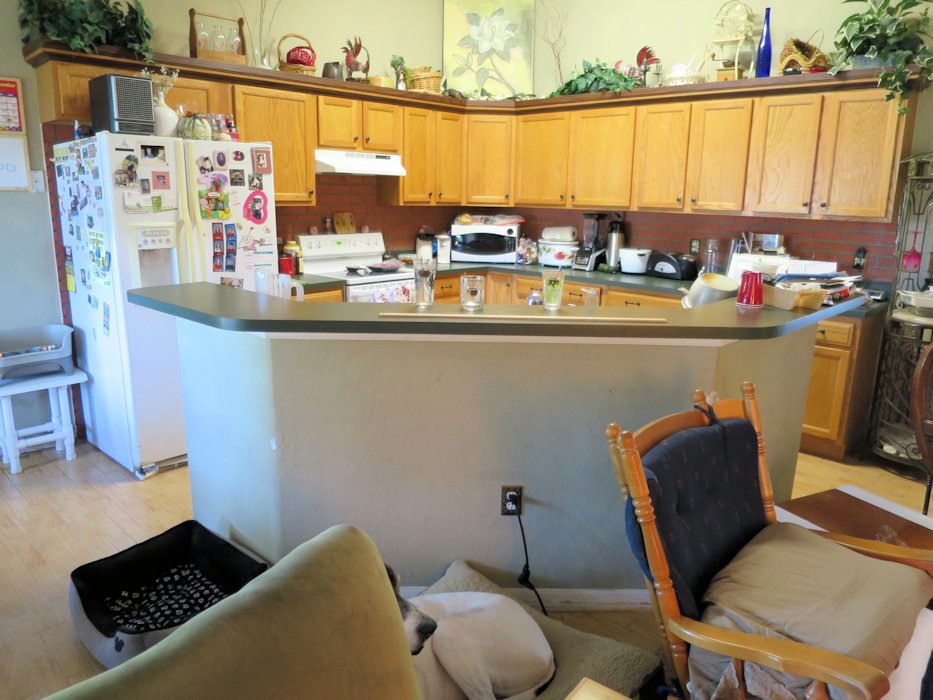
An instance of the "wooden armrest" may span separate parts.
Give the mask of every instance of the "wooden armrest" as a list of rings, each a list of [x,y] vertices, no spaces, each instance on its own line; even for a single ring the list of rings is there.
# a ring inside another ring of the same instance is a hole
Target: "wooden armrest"
[[[850,549],[871,557],[905,564],[926,571],[929,575],[933,575],[933,550],[911,548],[878,541],[821,531],[816,531],[819,535],[843,545]]]
[[[687,618],[668,619],[668,629],[676,636],[688,643],[717,653],[831,684],[845,691],[849,698],[872,700],[882,697],[889,689],[889,681],[883,672],[866,663],[844,655],[790,640],[763,636],[718,627]]]

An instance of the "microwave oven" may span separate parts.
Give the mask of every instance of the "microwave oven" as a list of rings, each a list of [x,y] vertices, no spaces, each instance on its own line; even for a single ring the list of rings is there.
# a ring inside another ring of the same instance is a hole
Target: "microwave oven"
[[[458,224],[454,223],[451,227],[450,235],[451,241],[451,262],[517,263],[517,244],[520,233],[520,223],[484,223]]]

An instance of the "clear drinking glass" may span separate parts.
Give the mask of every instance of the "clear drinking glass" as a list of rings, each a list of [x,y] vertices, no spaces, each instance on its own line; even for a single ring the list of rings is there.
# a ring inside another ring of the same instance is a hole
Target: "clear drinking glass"
[[[477,311],[482,310],[484,302],[484,292],[485,278],[481,275],[462,275],[460,279],[460,301],[462,310],[471,311]]]
[[[559,309],[561,305],[564,277],[564,272],[562,268],[542,268],[542,283],[544,298],[544,304],[546,309]]]
[[[584,296],[584,307],[599,307],[599,291],[594,288],[585,287],[580,289]]]
[[[436,274],[436,260],[432,258],[428,259],[424,258],[416,258],[413,263],[415,275],[415,284],[416,302],[417,306],[423,308],[432,306],[434,301],[435,282]]]

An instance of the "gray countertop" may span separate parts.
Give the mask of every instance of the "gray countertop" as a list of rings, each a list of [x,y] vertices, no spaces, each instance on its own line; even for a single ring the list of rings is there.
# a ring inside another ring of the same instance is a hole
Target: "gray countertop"
[[[695,340],[762,339],[778,337],[859,307],[866,302],[865,296],[857,295],[838,304],[813,311],[798,309],[787,311],[768,307],[753,310],[739,309],[731,299],[688,310],[679,308],[562,307],[559,311],[549,311],[541,307],[486,305],[482,312],[462,312],[457,305],[439,305],[420,311],[412,303],[399,305],[330,303],[304,304],[221,285],[203,282],[129,290],[129,302],[219,329],[249,332],[332,334],[532,337],[603,338],[678,338]],[[412,314],[408,317],[386,317],[396,313]]]

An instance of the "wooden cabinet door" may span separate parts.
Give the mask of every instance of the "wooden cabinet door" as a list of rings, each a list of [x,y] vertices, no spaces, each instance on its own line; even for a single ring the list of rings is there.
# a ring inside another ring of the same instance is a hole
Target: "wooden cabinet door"
[[[631,205],[632,174],[636,117],[636,109],[632,107],[614,108],[576,111],[572,114],[570,120],[570,145],[568,187],[571,206],[586,207],[610,207],[625,208]]]
[[[435,161],[436,127],[435,114],[431,110],[405,107],[403,117],[404,126],[403,143],[403,163],[407,174],[401,178],[402,200],[403,204],[430,204],[433,200],[436,166]]]
[[[486,275],[485,298],[486,303],[491,304],[512,304],[512,290],[513,286],[512,275],[503,273],[490,272]]]
[[[181,109],[186,112],[229,114],[233,114],[232,86],[227,83],[187,78],[177,78],[173,87],[165,95],[165,103],[174,109]]]
[[[693,211],[735,212],[743,210],[747,175],[748,153],[753,103],[753,99],[713,100],[693,103],[689,141],[688,182],[689,209]]]
[[[108,73],[114,73],[122,75],[135,75],[137,71],[132,71],[69,63],[55,63],[49,62],[37,68],[37,81],[39,86],[40,104],[40,114],[42,121],[66,120],[70,122],[74,120],[89,123],[91,119],[90,102],[88,84],[91,79]]]
[[[458,204],[464,201],[464,117],[460,114],[436,112],[436,173],[435,180],[436,196],[435,201],[439,204]],[[403,162],[406,168],[408,163]]]
[[[620,307],[673,308],[682,306],[680,298],[639,293],[608,288],[602,298],[602,304],[605,306]]]
[[[459,304],[460,286],[460,273],[452,275],[437,276],[435,284],[435,303],[444,304]]]
[[[646,105],[638,108],[636,122],[634,185],[634,204],[636,208],[647,208],[682,209],[685,185],[691,108],[691,103],[673,103],[660,105]]]
[[[326,96],[317,96],[318,116],[318,128],[317,133],[319,146],[349,150],[358,150],[362,147],[360,101],[345,98]]]
[[[754,110],[747,185],[747,209],[753,213],[768,214],[773,213],[806,214],[811,211],[811,198],[823,99],[822,95],[805,94],[757,99]]]
[[[566,202],[567,170],[569,153],[569,115],[564,112],[518,116],[516,132],[515,179],[515,204],[564,206]]]
[[[497,205],[511,205],[512,145],[513,117],[509,115],[468,115],[467,120],[466,184],[466,202],[470,204]]]
[[[273,157],[273,169],[276,204],[314,204],[315,172],[313,135],[316,131],[314,101],[310,95],[293,91],[234,85],[235,116],[242,141],[268,141],[272,143]]]
[[[818,205],[818,212],[824,215],[851,218],[887,218],[893,201],[894,162],[899,130],[902,121],[897,112],[897,100],[884,101],[885,90],[870,89],[825,94],[814,190],[814,198]]]
[[[810,382],[803,424],[803,432],[814,436],[832,441],[837,440],[841,435],[844,404],[846,400],[846,387],[851,355],[851,350],[815,345]]]
[[[371,151],[401,153],[403,128],[402,107],[395,105],[363,101],[361,108],[362,112],[363,149]]]

